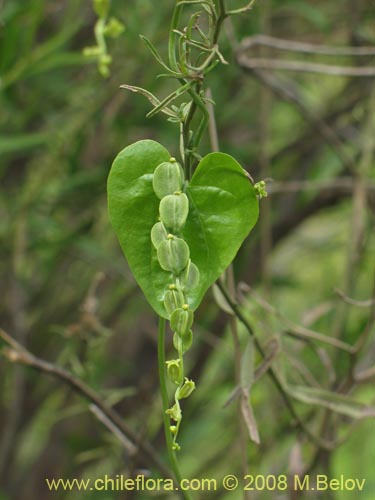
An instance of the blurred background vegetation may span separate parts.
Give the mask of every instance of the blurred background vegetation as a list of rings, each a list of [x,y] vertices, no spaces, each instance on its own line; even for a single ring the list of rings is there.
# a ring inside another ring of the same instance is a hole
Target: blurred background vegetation
[[[268,179],[269,197],[261,202],[261,219],[238,255],[234,268],[241,309],[270,355],[272,365],[283,377],[300,418],[325,443],[335,442],[333,450],[324,450],[299,430],[271,380],[264,374],[251,389],[251,401],[262,444],[249,443],[239,424],[237,402],[224,406],[236,385],[232,334],[233,322],[210,291],[198,312],[194,346],[187,359],[188,368],[199,389],[185,404],[180,457],[183,476],[221,478],[229,473],[242,475],[246,458],[250,474],[326,473],[331,477],[342,475],[367,479],[365,492],[310,494],[258,492],[251,499],[319,498],[340,500],[374,498],[375,421],[364,417],[374,413],[374,295],[375,125],[374,78],[242,68],[236,45],[246,38],[260,34],[314,44],[375,47],[375,13],[372,2],[365,0],[314,1],[310,0],[269,0],[256,2],[252,11],[232,19],[222,35],[221,48],[228,65],[219,65],[207,80],[213,95],[221,151],[234,155],[256,180]],[[178,157],[178,129],[160,115],[147,121],[145,117],[151,106],[143,97],[118,88],[123,83],[141,86],[163,98],[175,83],[155,77],[161,71],[139,38],[140,33],[151,39],[162,53],[166,53],[167,31],[174,1],[112,0],[111,12],[126,26],[123,34],[108,44],[113,60],[110,78],[102,79],[94,63],[83,56],[83,49],[94,44],[93,28],[96,21],[91,2],[82,0],[1,0],[0,5],[0,278],[0,326],[35,355],[72,372],[112,405],[142,441],[147,438],[165,460],[156,353],[157,321],[130,273],[108,220],[106,205],[106,180],[113,158],[121,148],[140,138],[155,138]],[[94,477],[136,474],[138,470],[158,474],[140,455],[130,456],[124,444],[89,411],[87,401],[58,381],[13,362],[2,341],[4,356],[0,358],[0,500],[153,498],[152,493],[48,492],[44,478]],[[356,68],[375,67],[374,56],[303,54],[291,57],[274,48],[254,46],[252,56]],[[196,498],[242,498],[242,493],[200,492]],[[359,348],[354,354],[326,343],[328,337]],[[249,334],[237,324],[241,350],[245,352]],[[200,153],[211,151],[208,136]],[[244,3],[227,0],[235,8]],[[327,337],[316,340],[315,332]]]

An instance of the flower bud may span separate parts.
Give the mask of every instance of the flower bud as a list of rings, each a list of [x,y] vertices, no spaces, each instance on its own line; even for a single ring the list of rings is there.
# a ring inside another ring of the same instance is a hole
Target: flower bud
[[[161,222],[155,223],[151,230],[151,240],[155,248],[157,249],[162,241],[166,241],[167,239],[167,232],[164,226]]]
[[[254,185],[254,189],[257,196],[261,199],[268,196],[268,194],[266,188],[266,184],[263,180],[255,184]]]
[[[104,35],[109,37],[116,38],[121,34],[122,34],[125,28],[123,24],[118,20],[115,18],[111,18],[106,25],[104,29]]]
[[[183,377],[183,375],[181,367],[181,361],[182,360],[179,359],[175,360],[171,360],[166,362],[167,368],[167,372],[169,379],[177,385],[180,385],[182,381]]]
[[[191,394],[195,389],[195,385],[194,381],[190,380],[189,379],[185,377],[185,381],[183,385],[179,390],[178,388],[176,395],[177,399],[183,399],[189,397]]]
[[[167,229],[173,233],[177,233],[182,230],[186,222],[187,217],[189,212],[189,202],[187,196],[183,192],[178,194],[170,194],[164,197],[161,201],[159,207],[160,218],[163,223]]]
[[[160,265],[164,270],[172,272],[177,275],[185,268],[188,262],[190,254],[189,248],[184,239],[172,237],[174,238],[169,238],[165,241],[161,242],[157,249],[157,255]]]
[[[157,196],[162,199],[166,196],[182,190],[183,185],[184,181],[184,174],[181,166],[177,162],[174,158],[171,158],[169,162],[164,162],[159,165],[156,169],[154,173],[153,180],[153,188]]]
[[[175,288],[171,288],[165,293],[164,300],[164,305],[166,310],[169,315],[170,316],[173,312],[176,309],[180,308],[184,305],[185,301],[182,291],[176,288],[175,285],[170,285]]]
[[[177,309],[171,314],[170,323],[171,329],[180,336],[182,337],[188,333],[193,323],[194,316],[193,312],[187,308],[182,307]]]
[[[179,277],[182,289],[188,291],[193,289],[199,284],[200,274],[198,267],[190,260],[189,260],[188,264]]]

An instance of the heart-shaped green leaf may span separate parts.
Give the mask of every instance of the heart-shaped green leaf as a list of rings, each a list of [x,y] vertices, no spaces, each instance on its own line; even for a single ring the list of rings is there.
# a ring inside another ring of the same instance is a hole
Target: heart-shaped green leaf
[[[202,159],[186,189],[186,193],[189,199],[189,215],[181,236],[189,246],[192,261],[197,265],[200,271],[200,281],[193,294],[188,295],[189,306],[194,310],[197,308],[209,286],[215,281],[232,261],[246,236],[255,224],[258,216],[258,202],[254,189],[242,167],[231,156],[221,153],[211,153]],[[160,163],[169,160],[170,155],[166,149],[156,142],[149,140],[142,140],[120,151],[113,164],[108,181],[108,202],[110,218],[132,272],[150,304],[160,316],[168,317],[163,304],[163,298],[169,284],[173,282],[171,273],[163,270],[158,263],[156,251],[151,241],[151,228],[158,221],[160,201],[155,194],[152,186],[153,172]]]

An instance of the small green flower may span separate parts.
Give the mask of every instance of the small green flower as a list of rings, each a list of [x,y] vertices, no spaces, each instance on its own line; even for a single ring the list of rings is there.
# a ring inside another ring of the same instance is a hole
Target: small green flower
[[[262,180],[255,184],[254,183],[254,188],[257,196],[261,199],[268,196],[268,194],[266,190],[266,185],[265,181]]]
[[[177,422],[178,422],[181,420],[182,416],[180,407],[176,404],[175,403],[172,407],[167,410],[166,409],[166,414],[170,416],[169,417]]]

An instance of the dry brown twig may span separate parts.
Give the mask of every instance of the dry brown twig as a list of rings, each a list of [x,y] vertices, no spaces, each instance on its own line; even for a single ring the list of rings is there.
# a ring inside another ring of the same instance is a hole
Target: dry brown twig
[[[253,291],[247,284],[246,287],[246,291],[250,293],[255,302],[266,311],[282,320],[288,327],[288,330],[282,332],[287,335],[291,335],[299,338],[313,340],[332,346],[349,353],[354,353],[355,348],[349,344],[338,339],[330,337],[314,330],[304,327],[306,326],[299,325],[286,318],[283,314]],[[241,283],[241,290],[245,292],[245,284]]]
[[[238,61],[243,68],[251,70],[255,69],[270,70],[280,70],[298,72],[302,72],[337,76],[360,77],[375,77],[375,67],[355,67],[330,65],[324,64],[303,62],[292,60],[266,59],[266,58],[250,57],[243,53],[238,54]]]
[[[352,193],[355,187],[355,180],[351,177],[341,177],[335,179],[323,181],[297,180],[299,181],[275,181],[271,178],[267,184],[267,190],[268,194],[276,194],[289,192],[312,191],[316,190],[321,191],[337,191],[350,194]],[[365,190],[370,194],[375,195],[375,183],[370,182],[365,186]],[[337,291],[338,295],[339,291]]]
[[[337,442],[324,439],[317,435],[307,427],[304,421],[302,421],[295,409],[293,404],[284,388],[283,384],[276,370],[271,365],[267,372],[286,405],[290,413],[294,419],[298,428],[303,432],[310,441],[322,449],[331,451],[336,448],[338,444]],[[255,347],[263,358],[266,358],[266,353],[254,331],[251,325],[241,311],[236,302],[233,301],[230,296],[224,285],[218,279],[217,284],[226,301],[239,321],[244,325],[248,333],[253,339]]]
[[[235,39],[229,22],[229,37],[238,65],[246,72],[251,74],[261,83],[271,89],[273,93],[282,99],[295,105],[299,110],[302,116],[333,149],[343,163],[349,165],[351,170],[355,172],[355,166],[352,158],[345,150],[343,142],[334,130],[313,110],[306,104],[293,85],[280,79],[276,74],[272,73],[268,70],[290,70],[329,74],[337,76],[362,77],[375,77],[375,67],[350,67],[292,61],[254,57],[248,57],[247,50],[257,45],[263,45],[284,50],[290,50],[298,52],[324,53],[328,55],[372,55],[374,48],[364,47],[329,47],[277,39],[261,35],[244,39],[241,43],[237,43]]]
[[[246,38],[241,42],[244,49],[248,49],[254,46],[259,45],[267,46],[278,50],[282,50],[303,53],[317,54],[337,56],[371,56],[375,55],[375,47],[367,46],[358,47],[348,46],[332,46],[287,40],[265,35],[257,35]]]
[[[356,300],[348,296],[341,290],[336,288],[335,291],[340,298],[346,303],[357,307],[366,308],[372,307],[375,303],[375,299],[361,300],[363,301],[357,300]]]
[[[38,371],[51,376],[61,381],[71,388],[78,394],[90,402],[94,406],[91,410],[106,427],[112,431],[116,430],[115,435],[121,438],[122,443],[127,442],[126,450],[131,451],[133,455],[138,451],[148,465],[155,466],[164,477],[172,478],[173,474],[168,467],[164,464],[151,444],[146,441],[139,441],[137,434],[126,424],[119,414],[104,402],[100,395],[93,390],[82,381],[66,370],[62,368],[35,356],[6,332],[0,328],[0,337],[9,347],[2,350],[2,353],[10,362],[28,366]]]
[[[301,72],[306,72],[337,76],[362,77],[375,77],[375,67],[358,67],[342,66],[293,60],[282,60],[274,58],[253,57],[247,56],[247,51],[256,46],[266,46],[278,50],[308,54],[317,54],[331,56],[350,56],[354,57],[371,56],[375,56],[375,49],[372,47],[338,47],[305,43],[281,39],[264,35],[258,35],[244,39],[241,43],[238,52],[238,61],[242,67],[249,69],[283,70]]]

